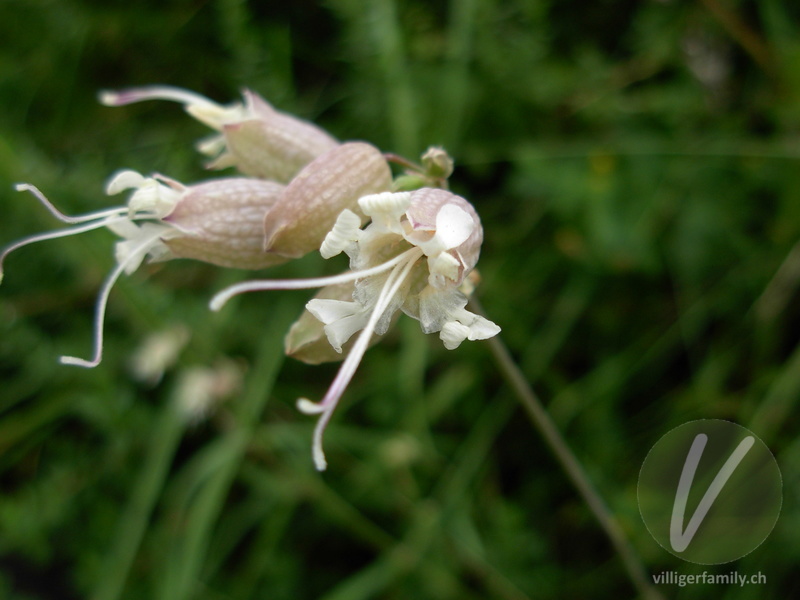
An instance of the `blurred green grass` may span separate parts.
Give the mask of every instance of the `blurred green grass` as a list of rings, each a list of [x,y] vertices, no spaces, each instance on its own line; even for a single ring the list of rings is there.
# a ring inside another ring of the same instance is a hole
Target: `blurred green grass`
[[[315,120],[341,139],[367,139],[383,149],[415,156],[429,144],[444,144],[458,162],[452,188],[474,202],[485,224],[480,297],[525,372],[651,571],[702,572],[666,553],[649,537],[636,507],[636,476],[646,452],[669,428],[695,418],[726,418],[752,427],[776,453],[785,479],[784,511],[772,536],[754,553],[714,572],[766,573],[767,586],[660,588],[668,598],[786,598],[798,594],[798,431],[800,228],[800,10],[781,0],[639,1],[453,0],[449,3],[336,0],[280,4],[236,0],[143,2],[2,0],[0,18],[0,244],[53,227],[52,218],[11,184],[32,181],[68,213],[107,206],[101,184],[118,167],[161,172],[188,183],[206,176],[190,144],[206,132],[174,106],[155,103],[111,110],[96,103],[97,90],[160,82],[187,87],[224,102],[250,86],[282,109]],[[205,309],[211,293],[246,275],[179,261],[142,270],[116,287],[109,307],[106,360],[92,372],[59,366],[57,356],[88,352],[94,294],[112,261],[110,235],[99,233],[24,249],[8,258],[0,299],[0,599],[488,598],[611,598],[635,596],[617,557],[497,374],[480,342],[449,352],[405,320],[368,354],[326,437],[331,469],[319,477],[310,464],[311,421],[293,409],[298,395],[321,396],[336,369],[280,361],[280,338],[305,301],[304,293],[254,295],[215,315]],[[181,373],[226,355],[247,369],[244,390],[201,423],[188,424],[173,412]],[[180,322],[193,332],[177,366],[156,387],[135,382],[129,374],[129,356],[147,335]],[[335,268],[311,257],[273,272],[292,277]]]

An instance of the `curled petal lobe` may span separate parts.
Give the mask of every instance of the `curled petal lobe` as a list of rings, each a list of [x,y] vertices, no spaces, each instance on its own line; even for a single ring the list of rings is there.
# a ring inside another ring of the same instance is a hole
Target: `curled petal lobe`
[[[465,340],[469,337],[470,332],[470,328],[456,321],[452,321],[445,324],[440,331],[440,337],[446,349],[451,350],[456,348]]]
[[[337,353],[341,353],[343,345],[357,332],[365,327],[369,318],[369,313],[358,303],[351,301],[312,299],[306,306],[307,310],[320,321],[325,324],[324,331],[331,346]]]
[[[331,230],[324,239],[320,248],[320,253],[323,258],[327,259],[337,255],[344,251],[359,239],[360,234],[361,221],[360,217],[348,209],[344,209]]]

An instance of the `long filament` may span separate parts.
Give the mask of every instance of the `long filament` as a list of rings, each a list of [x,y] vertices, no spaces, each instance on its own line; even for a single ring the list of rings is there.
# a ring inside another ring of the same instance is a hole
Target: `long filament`
[[[37,242],[66,237],[105,227],[110,224],[126,220],[128,220],[124,217],[120,216],[117,218],[108,218],[86,224],[40,234],[36,234],[23,238],[4,248],[0,255],[0,281],[2,281],[3,269],[3,264],[6,257],[12,252],[20,248]]]
[[[327,464],[322,446],[322,439],[324,431],[339,401],[362,359],[378,321],[405,280],[415,263],[423,254],[420,249],[415,248],[400,255],[405,257],[405,264],[397,266],[390,274],[379,295],[375,306],[366,325],[355,342],[325,396],[320,403],[314,403],[305,398],[298,400],[298,407],[306,413],[321,414],[314,429],[312,449],[315,466],[318,471],[326,470]]]
[[[106,106],[121,106],[133,103],[150,100],[163,100],[174,101],[186,105],[206,105],[218,108],[218,104],[199,94],[180,88],[169,86],[143,86],[145,87],[134,88],[118,91],[102,91],[99,95],[99,101]]]
[[[275,280],[252,280],[233,285],[216,294],[211,300],[209,305],[211,310],[218,311],[235,295],[255,291],[307,289],[317,288],[344,283],[381,273],[392,268],[407,259],[410,254],[417,249],[413,248],[381,264],[367,269],[350,272],[328,277],[301,279]]]
[[[129,264],[140,259],[140,254],[159,240],[163,233],[159,231],[159,234],[146,238],[143,242],[135,247],[124,260],[118,263],[104,282],[97,300],[94,322],[94,349],[93,358],[89,360],[71,356],[61,356],[59,361],[63,364],[88,368],[93,368],[99,365],[102,359],[104,335],[103,331],[106,308],[111,289]]]
[[[77,216],[66,215],[57,208],[46,197],[36,186],[25,183],[20,183],[15,185],[15,189],[21,192],[26,191],[30,193],[54,216],[59,220],[65,223],[74,224],[82,223],[125,213],[129,210],[125,207],[119,207]]]

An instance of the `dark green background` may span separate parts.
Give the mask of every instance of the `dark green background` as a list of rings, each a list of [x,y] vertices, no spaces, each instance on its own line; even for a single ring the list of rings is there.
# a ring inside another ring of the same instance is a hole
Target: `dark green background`
[[[75,213],[109,206],[102,184],[116,168],[158,171],[188,183],[207,177],[190,144],[207,133],[172,104],[153,103],[113,109],[96,104],[97,90],[154,83],[176,84],[227,102],[248,85],[281,108],[318,122],[341,139],[367,139],[384,149],[415,157],[429,144],[444,144],[457,160],[452,187],[475,203],[485,227],[479,295],[510,349],[651,572],[700,572],[668,554],[648,535],[635,506],[637,472],[650,446],[670,428],[695,418],[725,418],[752,428],[776,454],[784,476],[784,509],[774,532],[756,552],[719,572],[765,573],[767,586],[658,588],[669,598],[786,598],[797,594],[800,446],[796,406],[800,387],[800,294],[800,4],[786,0],[454,0],[450,3],[334,0],[328,2],[0,0],[0,245],[58,224],[28,196],[12,191],[15,181],[36,183],[65,211]],[[94,294],[112,263],[112,235],[99,233],[24,249],[8,258],[0,302],[0,598],[69,600],[83,598],[181,599],[412,598],[629,598],[635,593],[608,542],[505,386],[483,343],[468,343],[450,353],[406,318],[367,355],[325,439],[331,469],[319,477],[309,461],[312,420],[296,412],[297,396],[321,397],[336,369],[280,361],[280,339],[309,296],[301,292],[253,295],[217,315],[205,308],[212,293],[247,275],[183,261],[143,268],[114,289],[109,307],[106,360],[92,372],[57,365],[59,354],[88,355]],[[243,391],[200,424],[186,425],[169,408],[181,373],[227,355],[248,369]],[[194,337],[175,368],[155,388],[133,381],[128,358],[146,335],[178,322],[190,327]],[[305,276],[345,268],[313,257],[270,271],[273,276]]]

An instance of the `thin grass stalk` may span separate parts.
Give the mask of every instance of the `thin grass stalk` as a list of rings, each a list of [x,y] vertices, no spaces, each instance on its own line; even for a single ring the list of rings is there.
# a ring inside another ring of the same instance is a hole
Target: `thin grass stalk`
[[[121,517],[120,522],[114,533],[114,542],[99,571],[99,577],[91,600],[115,600],[121,597],[134,560],[162,489],[187,423],[186,417],[173,401],[164,407],[158,421],[153,429],[148,453],[133,489],[132,495]]]
[[[202,572],[215,527],[223,510],[228,493],[240,468],[241,463],[268,399],[284,357],[281,332],[289,321],[289,302],[284,302],[272,311],[269,325],[263,333],[262,341],[245,394],[239,399],[235,412],[238,426],[227,433],[220,442],[221,463],[200,488],[187,511],[184,533],[177,548],[178,556],[168,567],[169,571],[160,590],[160,597],[164,600],[183,600],[193,597],[197,584],[203,580]]]
[[[502,375],[530,419],[532,423],[554,455],[561,467],[588,507],[608,538],[623,564],[628,576],[642,598],[649,600],[664,600],[662,596],[653,586],[641,560],[616,519],[588,477],[579,461],[568,445],[540,400],[528,383],[524,375],[516,364],[500,335],[487,340],[492,355]],[[483,308],[476,298],[472,298],[470,303],[475,313],[485,315]]]

